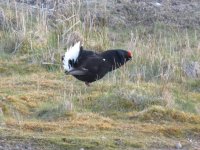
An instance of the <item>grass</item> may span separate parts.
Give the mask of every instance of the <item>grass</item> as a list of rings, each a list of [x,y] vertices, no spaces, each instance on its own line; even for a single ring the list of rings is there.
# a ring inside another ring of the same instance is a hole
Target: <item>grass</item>
[[[160,137],[159,142],[161,147],[173,146],[174,138],[178,140],[181,139],[185,143],[188,143],[184,140],[188,134],[194,135],[199,132],[199,115],[188,113],[186,109],[180,107],[177,111],[178,102],[173,109],[169,108],[158,101],[148,100],[148,96],[155,97],[160,95],[158,83],[149,83],[143,82],[138,85],[130,82],[124,83],[123,86],[110,80],[110,76],[93,84],[92,87],[86,88],[85,85],[69,76],[65,77],[61,72],[48,72],[44,70],[38,74],[34,72],[27,74],[15,75],[11,75],[7,77],[2,77],[1,84],[1,104],[4,114],[4,121],[6,125],[2,132],[7,132],[6,129],[12,129],[24,136],[25,140],[30,135],[41,141],[40,138],[50,141],[59,146],[74,149],[83,147],[89,149],[94,149],[96,148],[103,149],[108,146],[111,149],[120,149],[120,147],[135,148],[141,148],[150,147],[155,141],[155,137]],[[134,92],[132,96],[131,91],[135,91],[137,94],[141,93],[145,100],[141,99],[136,103]],[[175,87],[169,85],[168,89],[172,94]],[[67,106],[65,102],[72,102],[73,108]],[[176,95],[176,91],[174,91],[174,98]],[[10,140],[14,140],[11,135]],[[197,101],[191,97],[191,100]]]
[[[199,79],[191,79],[187,77],[182,69],[182,63],[189,61],[199,61],[200,56],[199,45],[199,30],[187,29],[156,23],[154,27],[138,26],[132,28],[119,30],[111,29],[104,25],[98,27],[92,24],[85,24],[78,19],[80,10],[74,10],[72,14],[62,14],[60,9],[56,15],[57,20],[49,20],[47,12],[41,8],[36,12],[22,5],[18,5],[13,8],[11,4],[7,5],[1,3],[1,7],[5,11],[6,21],[5,20],[6,28],[0,29],[0,111],[0,137],[5,138],[7,143],[15,142],[25,144],[27,141],[38,144],[39,148],[54,149],[78,149],[82,148],[87,149],[140,149],[159,148],[164,149],[173,148],[178,141],[181,141],[183,147],[189,148],[193,148],[187,139],[191,137],[194,141],[199,134],[200,114],[200,108]],[[101,80],[91,84],[91,87],[87,87],[81,82],[70,76],[65,76],[62,69],[60,59],[64,52],[70,41],[69,36],[77,33],[83,36],[84,47],[102,51],[109,48],[116,48],[131,49],[133,53],[133,60],[120,69],[109,74]]]

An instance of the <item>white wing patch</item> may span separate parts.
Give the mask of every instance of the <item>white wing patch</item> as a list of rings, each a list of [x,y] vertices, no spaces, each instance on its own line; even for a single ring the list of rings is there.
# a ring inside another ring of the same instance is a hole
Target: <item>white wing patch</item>
[[[77,62],[76,61],[79,55],[80,51],[80,42],[77,42],[74,46],[69,48],[65,54],[64,56],[63,63],[64,70],[68,71],[68,72],[72,70],[73,69],[74,69],[71,63]]]

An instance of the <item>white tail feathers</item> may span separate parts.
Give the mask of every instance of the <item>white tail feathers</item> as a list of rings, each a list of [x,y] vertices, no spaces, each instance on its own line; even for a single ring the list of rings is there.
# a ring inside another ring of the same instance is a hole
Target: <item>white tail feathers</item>
[[[68,72],[72,70],[73,68],[74,70],[73,66],[73,62],[74,63],[76,62],[80,52],[80,42],[77,42],[74,46],[70,47],[65,54],[63,60],[63,64],[64,70],[68,71]]]

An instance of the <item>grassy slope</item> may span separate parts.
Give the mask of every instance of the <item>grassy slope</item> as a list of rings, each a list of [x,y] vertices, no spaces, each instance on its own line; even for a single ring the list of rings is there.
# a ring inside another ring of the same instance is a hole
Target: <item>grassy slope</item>
[[[109,75],[104,79],[97,82],[88,87],[76,80],[70,76],[66,76],[59,70],[52,72],[45,69],[39,66],[28,65],[14,56],[1,60],[1,67],[7,70],[1,78],[0,86],[1,90],[0,95],[1,101],[0,105],[4,113],[2,120],[1,136],[9,140],[14,141],[20,138],[23,142],[30,140],[40,145],[40,149],[44,145],[43,142],[47,142],[65,148],[78,149],[82,147],[88,149],[120,149],[125,148],[129,149],[134,148],[173,148],[179,140],[186,147],[191,147],[188,137],[194,140],[199,136],[200,128],[200,115],[190,113],[194,108],[183,109],[192,106],[185,106],[177,102],[171,102],[172,96],[174,100],[181,98],[185,99],[184,103],[199,105],[199,100],[200,94],[194,91],[189,92],[184,86],[177,84],[170,83],[163,89],[162,84],[150,82],[142,82],[136,83],[127,79],[121,82],[122,76]],[[13,69],[19,67],[17,71]],[[17,72],[23,69],[23,72]]]
[[[165,26],[159,23],[149,27],[138,26],[131,29],[114,30],[108,29],[104,26],[103,28],[88,27],[83,23],[77,26],[73,26],[76,19],[55,24],[57,29],[52,28],[47,23],[45,11],[31,13],[28,8],[20,10],[21,6],[15,8],[4,6],[7,23],[0,32],[1,43],[0,60],[0,107],[2,111],[0,111],[0,146],[8,145],[12,146],[17,144],[23,146],[28,145],[35,149],[78,149],[82,148],[89,149],[174,149],[176,144],[180,141],[185,149],[198,149],[199,144],[200,126],[200,84],[199,80],[191,79],[186,78],[181,68],[181,62],[194,61],[199,61],[200,55],[199,43],[200,35],[198,30],[190,30],[172,26]],[[86,87],[82,82],[78,81],[71,76],[65,76],[62,69],[59,65],[41,65],[42,62],[60,63],[60,57],[64,52],[58,38],[65,32],[69,36],[68,32],[69,27],[83,35],[86,47],[98,49],[99,50],[116,47],[124,48],[133,50],[134,57],[132,62],[128,63],[117,71],[108,74],[105,78],[92,84],[91,87]],[[62,15],[57,14],[58,19],[63,20]]]

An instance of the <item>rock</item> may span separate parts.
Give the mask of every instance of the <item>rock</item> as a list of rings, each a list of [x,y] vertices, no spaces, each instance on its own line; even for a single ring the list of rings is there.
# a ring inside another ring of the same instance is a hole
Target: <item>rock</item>
[[[1,106],[0,109],[0,127],[5,126],[4,116]]]
[[[102,140],[106,140],[106,137],[104,136],[101,137]]]
[[[4,11],[1,7],[0,9],[0,30],[3,30],[6,24],[6,20],[5,16]]]
[[[182,146],[180,142],[176,143],[176,147],[175,145],[176,149],[181,149],[182,147]]]
[[[69,101],[65,101],[64,106],[65,106],[65,110],[68,111],[72,111],[73,109],[73,103]]]
[[[194,78],[200,78],[200,63],[195,61],[196,62],[193,61],[191,62],[184,63],[182,69],[183,67],[183,70],[187,76],[187,77],[192,78],[196,79]]]

